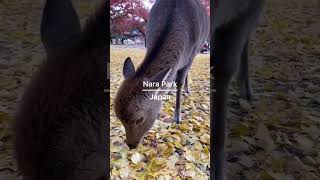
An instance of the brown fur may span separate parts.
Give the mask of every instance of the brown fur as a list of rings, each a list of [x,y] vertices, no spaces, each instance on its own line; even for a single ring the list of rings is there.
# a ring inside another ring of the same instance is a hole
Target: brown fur
[[[123,124],[126,130],[126,142],[132,148],[138,145],[145,133],[149,131],[156,119],[160,111],[162,105],[162,101],[149,100],[152,95],[166,94],[161,92],[142,92],[142,81],[147,81],[160,82],[164,80],[168,82],[176,81],[178,84],[178,89],[175,114],[175,121],[180,122],[180,109],[181,87],[185,80],[194,58],[200,45],[208,38],[209,28],[209,19],[204,9],[198,0],[157,0],[151,10],[147,28],[147,51],[145,59],[136,72],[130,58],[125,61],[124,70],[125,80],[118,91],[115,101],[115,111],[117,116]]]

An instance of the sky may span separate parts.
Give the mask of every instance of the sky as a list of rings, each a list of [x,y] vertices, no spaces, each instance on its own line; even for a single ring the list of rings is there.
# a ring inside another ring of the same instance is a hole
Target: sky
[[[144,4],[146,7],[147,8],[150,10],[153,4],[154,3],[149,3],[149,0],[144,0]]]

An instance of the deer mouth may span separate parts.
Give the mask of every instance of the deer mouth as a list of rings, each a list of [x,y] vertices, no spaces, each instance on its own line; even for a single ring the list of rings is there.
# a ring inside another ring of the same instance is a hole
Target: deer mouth
[[[128,147],[131,149],[133,149],[137,147],[137,145],[128,144]]]

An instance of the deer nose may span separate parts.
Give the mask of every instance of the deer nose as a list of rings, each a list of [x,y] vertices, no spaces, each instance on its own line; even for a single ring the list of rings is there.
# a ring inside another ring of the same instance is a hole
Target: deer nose
[[[128,144],[129,148],[132,149],[136,148],[136,145]]]

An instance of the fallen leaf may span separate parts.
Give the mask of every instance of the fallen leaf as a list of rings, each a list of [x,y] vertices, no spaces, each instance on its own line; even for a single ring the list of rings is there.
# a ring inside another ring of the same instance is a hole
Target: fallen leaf
[[[141,160],[145,157],[137,152],[136,152],[132,155],[131,160],[134,164],[136,164],[141,161]]]

